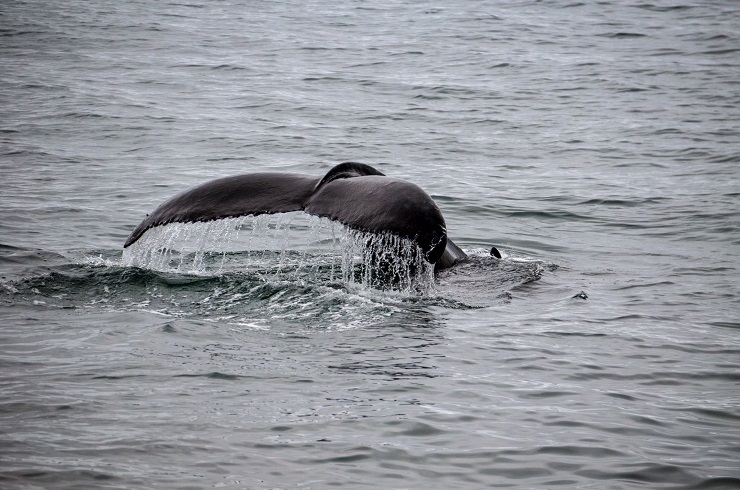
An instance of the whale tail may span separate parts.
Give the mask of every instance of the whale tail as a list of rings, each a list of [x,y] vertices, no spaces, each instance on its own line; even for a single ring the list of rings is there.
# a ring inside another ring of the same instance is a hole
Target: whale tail
[[[149,229],[171,223],[201,222],[233,217],[300,211],[338,221],[353,229],[374,233],[391,233],[414,241],[420,246],[428,261],[435,264],[436,269],[448,268],[466,257],[463,251],[448,239],[444,219],[439,209],[430,196],[417,186],[405,181],[388,177],[371,166],[354,162],[347,162],[335,166],[322,178],[299,174],[259,173],[240,175],[213,180],[177,195],[162,204],[136,227],[124,244],[124,248],[131,246]]]

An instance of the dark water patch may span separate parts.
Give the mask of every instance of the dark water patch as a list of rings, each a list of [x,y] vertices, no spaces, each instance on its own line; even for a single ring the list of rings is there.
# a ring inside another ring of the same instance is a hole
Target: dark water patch
[[[691,267],[676,267],[673,271],[672,275],[681,276],[696,276],[705,277],[725,273],[731,273],[735,271],[735,269],[731,267],[717,266],[701,267],[703,266],[693,266]]]
[[[624,286],[617,288],[617,290],[624,291],[635,289],[640,289],[647,288],[651,289],[653,288],[668,287],[676,285],[671,281],[660,281],[652,283],[644,284],[632,284]]]
[[[544,335],[560,337],[587,337],[585,338],[594,337],[606,337],[609,335],[604,333],[580,332],[571,332],[551,331],[542,332]]]
[[[291,431],[295,429],[295,427],[289,426],[274,426],[276,427],[271,427],[270,430],[277,432],[284,432]]]
[[[727,48],[725,49],[715,49],[703,51],[699,54],[708,55],[723,55],[735,53],[739,51],[740,51],[740,49],[736,48]]]
[[[680,5],[662,6],[650,3],[644,3],[633,6],[636,8],[657,12],[666,13],[674,11],[680,11],[693,9],[695,7],[692,5]]]
[[[628,417],[636,423],[646,425],[660,427],[668,427],[672,425],[658,420],[650,417],[637,415],[632,415]]]
[[[569,427],[571,428],[580,427],[586,427],[590,426],[587,423],[573,420],[559,420],[552,422],[542,422],[543,427],[544,426]]]
[[[676,351],[684,353],[693,354],[727,355],[732,356],[740,355],[740,349],[734,348],[726,348],[722,345],[709,345],[698,342],[693,344],[682,344],[676,343],[653,345],[637,345],[638,348],[643,349],[653,349],[657,352],[663,351],[665,352]]]
[[[723,381],[732,383],[740,380],[740,374],[724,372],[709,372],[703,373],[689,372],[675,372],[655,371],[648,374],[622,374],[606,372],[597,372],[579,373],[568,375],[566,379],[573,380],[592,380],[635,381],[647,386],[675,386],[697,384],[703,382],[716,381],[714,382]]]
[[[508,217],[515,219],[532,219],[538,221],[567,222],[575,221],[586,222],[596,220],[593,217],[581,214],[578,214],[572,211],[562,210],[544,211],[546,210],[527,210],[523,211],[512,211],[507,213]]]
[[[647,53],[648,56],[656,57],[669,56],[680,56],[684,54],[681,50],[673,48],[659,48]]]
[[[360,373],[371,376],[377,376],[393,380],[424,378],[434,378],[440,376],[436,371],[437,367],[433,365],[428,365],[427,359],[414,360],[403,362],[391,358],[386,361],[359,361],[349,362],[342,365],[329,365],[328,368],[335,370],[341,373]]]
[[[92,470],[66,470],[48,471],[29,469],[16,470],[2,471],[0,474],[0,481],[5,481],[9,483],[19,483],[23,482],[24,486],[29,482],[35,485],[50,485],[47,488],[55,486],[61,481],[70,482],[75,482],[76,488],[99,488],[98,485],[109,485],[121,480],[116,475],[100,471]]]
[[[174,375],[174,377],[191,378],[200,378],[202,377],[210,379],[231,381],[235,381],[240,380],[244,378],[249,379],[253,379],[253,376],[245,376],[235,375],[218,372],[210,372],[212,373],[192,374],[194,373],[180,374]]]
[[[43,404],[28,402],[10,402],[6,403],[0,403],[0,415],[17,418],[18,414],[23,414],[21,418],[26,420],[36,418],[55,418],[59,416],[55,412],[63,412],[76,409],[76,405],[64,404],[56,404],[49,402]]]
[[[572,397],[578,394],[574,392],[562,391],[536,391],[538,392],[527,393],[523,393],[519,394],[519,397],[525,399],[544,399],[566,397]]]
[[[445,431],[427,423],[417,422],[399,421],[385,425],[394,426],[402,426],[402,429],[389,430],[385,432],[385,437],[411,436],[412,437],[425,437],[436,436],[447,433]]]
[[[517,481],[535,478],[540,478],[546,476],[550,476],[554,474],[554,472],[548,469],[537,467],[506,467],[497,465],[495,468],[484,468],[478,472],[484,475],[489,475],[501,478],[505,478]]]
[[[213,70],[217,70],[238,71],[247,70],[247,68],[243,66],[241,66],[230,64],[219,64],[221,65],[212,66],[209,68]]]
[[[707,37],[701,37],[702,40],[708,41],[723,40],[732,39],[734,38],[730,36],[725,34],[714,34]]]
[[[735,163],[740,162],[740,153],[734,153],[732,154],[722,155],[718,155],[708,158],[708,161],[712,163]]]
[[[115,381],[124,380],[132,378],[142,378],[146,376],[142,374],[133,374],[131,375],[102,375],[94,376],[90,379],[98,380]]]
[[[686,486],[680,487],[685,490],[732,490],[740,487],[740,477],[709,477],[711,478],[706,478],[700,482]]]
[[[608,33],[598,35],[604,37],[615,39],[638,38],[648,37],[648,35],[639,33],[629,32],[616,32],[614,33]]]
[[[608,448],[591,446],[545,446],[529,452],[532,454],[544,454],[553,455],[576,456],[586,456],[590,458],[611,458],[625,456],[622,452]],[[522,455],[527,455],[527,453],[523,453]]]
[[[624,465],[629,467],[624,470],[599,470],[591,469],[576,471],[577,475],[586,477],[596,480],[612,480],[627,483],[651,483],[664,485],[669,483],[684,485],[688,483],[696,483],[700,478],[692,472],[678,466],[663,464],[647,463],[643,464]]]
[[[605,395],[610,397],[627,401],[637,401],[639,400],[635,397],[627,394],[621,393],[605,393]]]
[[[715,326],[723,328],[740,329],[740,321],[712,321],[714,322],[709,322],[709,325]]]
[[[695,414],[703,418],[717,419],[735,422],[740,421],[740,411],[734,408],[728,408],[728,410],[721,410],[702,408],[688,408],[681,411]]]
[[[630,208],[645,205],[660,204],[671,201],[673,198],[665,197],[654,197],[650,198],[644,198],[625,200],[627,199],[590,199],[577,203],[577,205],[592,205]]]

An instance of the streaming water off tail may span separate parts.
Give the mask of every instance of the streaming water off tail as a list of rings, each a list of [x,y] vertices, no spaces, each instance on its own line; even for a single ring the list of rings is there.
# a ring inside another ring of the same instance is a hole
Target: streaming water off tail
[[[426,295],[433,287],[433,266],[427,262],[418,246],[413,242],[388,233],[380,234],[367,233],[347,228],[329,220],[298,213],[252,216],[188,224],[175,223],[149,230],[143,238],[124,251],[122,261],[124,265],[176,272],[204,273],[208,270],[203,261],[206,253],[219,250],[222,258],[217,273],[223,270],[228,250],[257,250],[256,258],[264,255],[265,251],[278,251],[277,268],[273,273],[273,279],[302,280],[303,276],[314,277],[324,269],[330,270],[328,281],[339,280],[346,283],[356,283],[367,288],[372,287],[395,290],[405,294],[416,292]],[[246,240],[239,241],[239,234],[246,228]],[[262,260],[252,260],[254,266],[262,266]],[[290,253],[301,247],[302,253]]]

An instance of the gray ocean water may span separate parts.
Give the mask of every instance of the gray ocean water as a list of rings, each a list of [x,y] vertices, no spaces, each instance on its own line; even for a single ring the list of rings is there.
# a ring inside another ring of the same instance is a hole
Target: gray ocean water
[[[740,218],[740,9],[736,1],[372,1],[188,2],[1,1],[0,7],[0,488],[432,488],[727,489],[740,487]],[[334,254],[331,225],[286,220],[253,226],[247,221],[176,233],[214,238],[160,267],[126,261],[121,246],[134,227],[166,198],[212,178],[264,170],[321,175],[342,161],[360,161],[425,188],[443,211],[450,237],[472,257],[470,262],[439,275],[429,291],[383,291],[342,278]],[[217,239],[227,231],[240,231],[242,242]],[[493,244],[504,254],[500,261],[486,255]]]

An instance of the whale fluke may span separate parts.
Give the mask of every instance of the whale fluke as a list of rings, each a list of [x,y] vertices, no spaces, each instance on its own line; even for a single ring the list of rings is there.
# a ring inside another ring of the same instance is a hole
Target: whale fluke
[[[354,162],[347,162],[335,166],[322,178],[300,174],[278,173],[258,173],[241,175],[213,180],[177,195],[162,204],[136,227],[124,244],[124,249],[133,244],[150,228],[177,222],[183,223],[208,221],[232,217],[300,211],[338,221],[351,228],[371,233],[391,233],[417,242],[429,262],[434,263],[437,270],[447,268],[467,258],[464,252],[448,239],[444,219],[439,209],[430,196],[419,187],[411,183],[386,176],[371,166]]]

